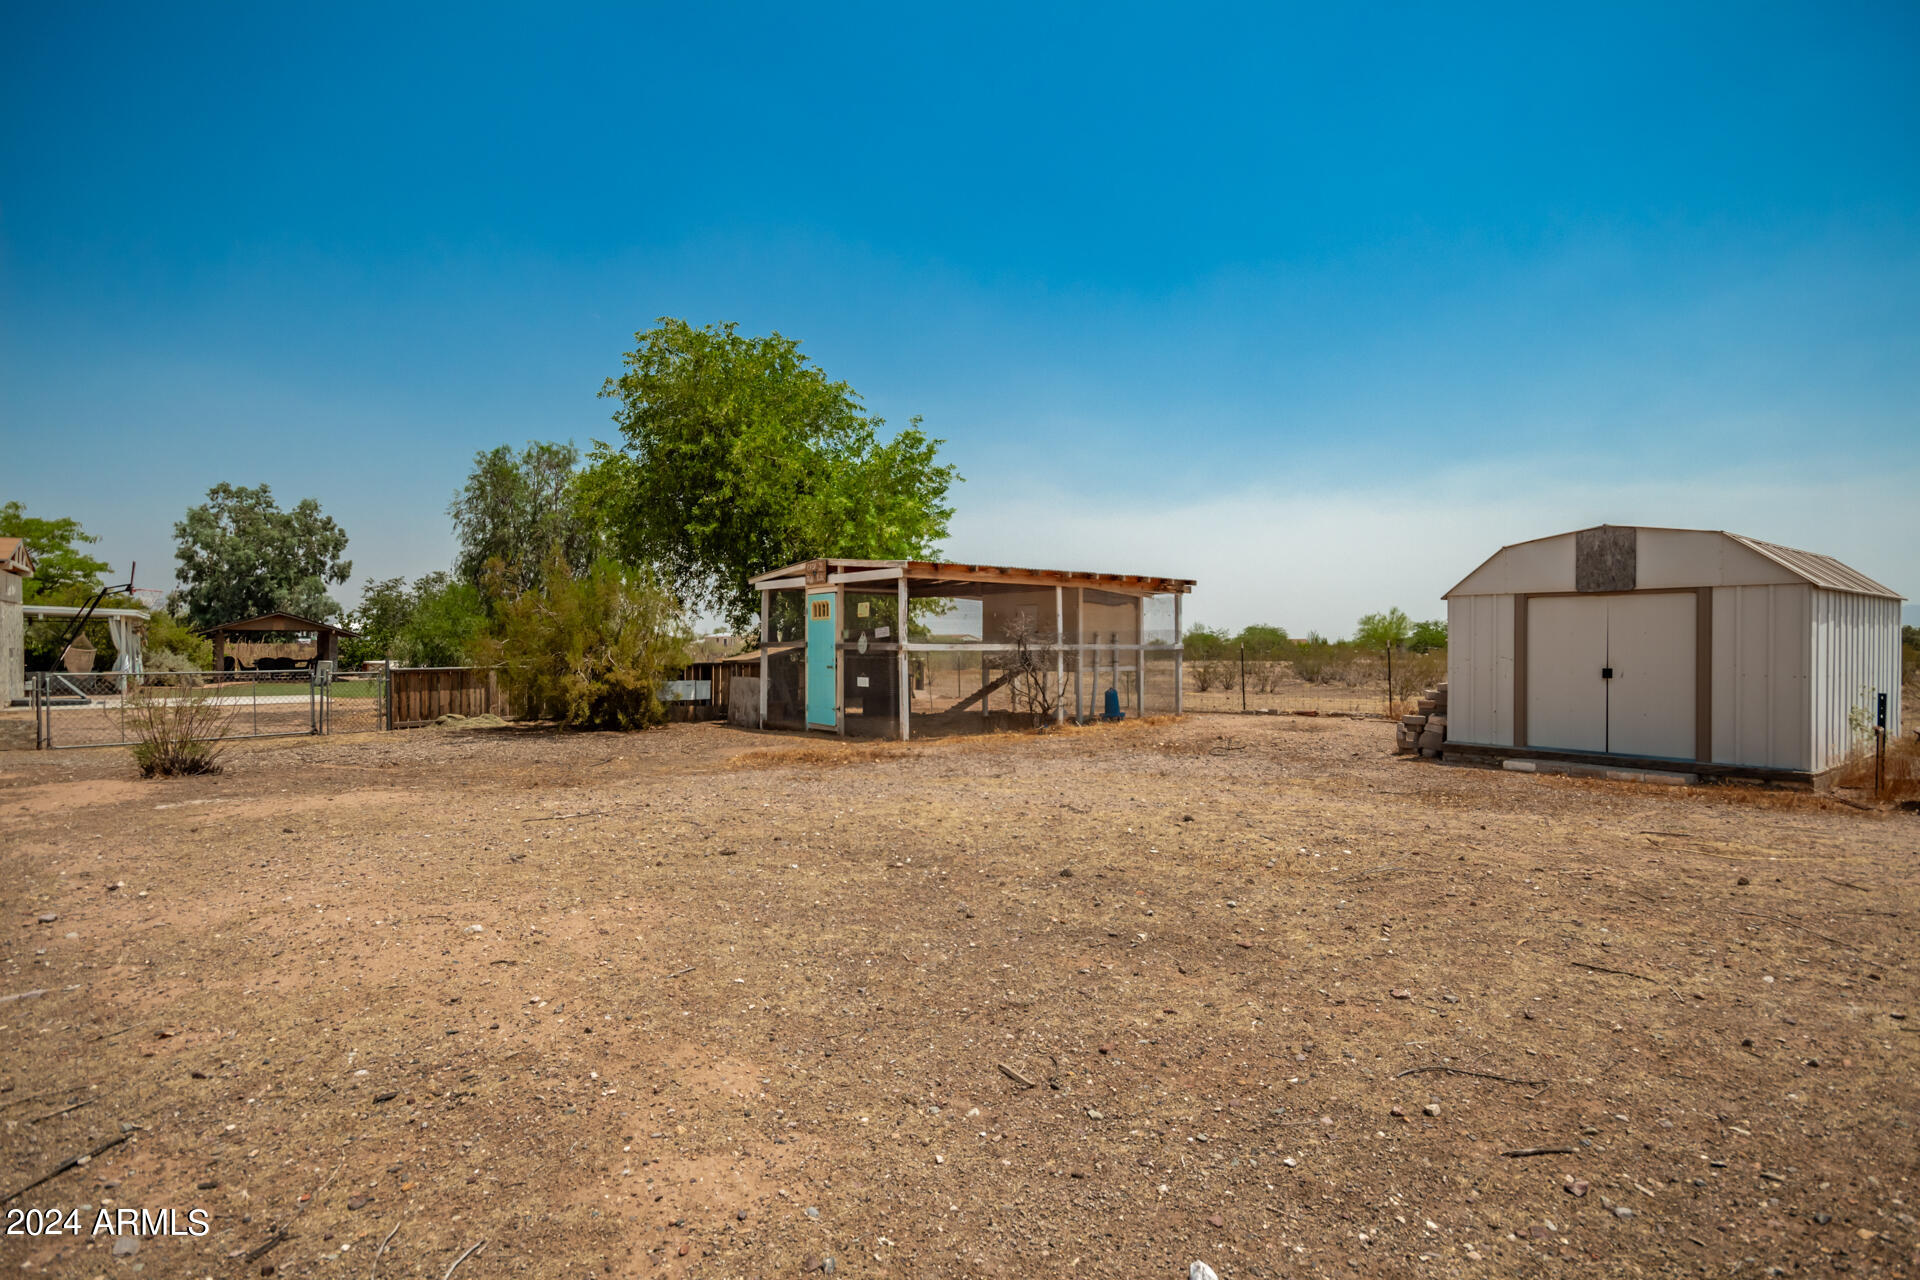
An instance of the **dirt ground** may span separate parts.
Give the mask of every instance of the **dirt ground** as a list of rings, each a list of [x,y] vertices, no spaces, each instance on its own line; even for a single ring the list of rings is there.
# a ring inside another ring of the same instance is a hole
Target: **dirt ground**
[[[0,1236],[8,1273],[114,1276],[484,1277],[1000,1276],[1183,1277],[1192,1258],[1241,1277],[1919,1274],[1920,1028],[1913,943],[1920,898],[1920,818],[1801,794],[1618,784],[1473,770],[1393,757],[1385,722],[1207,716],[922,744],[842,744],[693,723],[639,735],[448,729],[237,744],[220,778],[141,783],[123,751],[0,754],[5,974],[0,976],[0,1172],[7,1209],[83,1209],[79,1235]],[[100,1211],[206,1211],[206,1235],[90,1234]]]

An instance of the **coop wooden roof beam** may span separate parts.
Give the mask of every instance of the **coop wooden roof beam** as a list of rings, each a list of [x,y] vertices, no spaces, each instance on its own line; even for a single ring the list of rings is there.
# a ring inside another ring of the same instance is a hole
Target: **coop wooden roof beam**
[[[846,560],[826,559],[789,565],[752,578],[752,584],[763,590],[793,590],[809,585],[837,585],[905,579],[910,593],[928,594],[936,587],[970,584],[1089,588],[1136,595],[1189,593],[1195,585],[1195,580],[1148,575],[1102,573],[951,562]]]

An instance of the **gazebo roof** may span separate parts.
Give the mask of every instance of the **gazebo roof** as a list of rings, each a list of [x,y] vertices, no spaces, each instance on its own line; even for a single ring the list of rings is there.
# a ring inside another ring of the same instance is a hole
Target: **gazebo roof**
[[[331,633],[358,639],[359,633],[344,627],[279,611],[251,618],[217,624],[203,629],[208,636],[224,632],[314,632],[322,634]]]

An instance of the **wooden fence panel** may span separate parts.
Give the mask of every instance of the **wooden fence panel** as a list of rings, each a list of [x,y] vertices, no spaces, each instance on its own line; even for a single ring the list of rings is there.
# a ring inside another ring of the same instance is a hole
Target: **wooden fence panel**
[[[390,723],[393,728],[419,727],[430,724],[443,715],[454,714],[470,717],[486,714],[508,715],[506,701],[499,688],[497,673],[489,668],[395,668],[389,673],[392,714]]]

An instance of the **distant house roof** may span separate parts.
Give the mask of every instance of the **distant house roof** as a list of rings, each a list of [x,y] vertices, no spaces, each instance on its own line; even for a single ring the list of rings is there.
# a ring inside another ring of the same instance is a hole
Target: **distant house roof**
[[[332,633],[357,639],[360,634],[344,627],[284,612],[273,612],[252,618],[221,623],[202,629],[208,636],[221,632],[303,632]]]
[[[34,561],[24,539],[17,537],[0,537],[0,570],[23,577],[33,576],[35,566]]]

